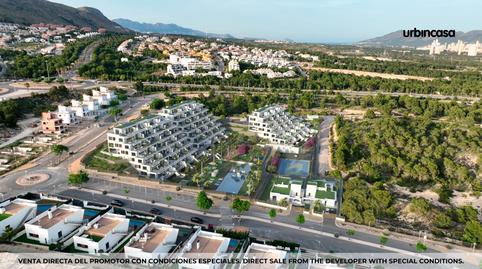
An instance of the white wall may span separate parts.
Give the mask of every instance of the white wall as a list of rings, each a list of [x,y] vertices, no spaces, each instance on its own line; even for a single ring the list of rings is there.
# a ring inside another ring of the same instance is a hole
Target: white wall
[[[36,217],[25,224],[26,234],[28,239],[35,240],[42,244],[51,244],[55,243],[71,233],[79,227],[81,222],[83,221],[84,209],[75,206],[67,205],[63,205],[58,208],[68,209],[70,208],[75,211],[74,213],[63,220],[59,221],[58,223],[47,229],[46,229],[34,224],[37,220],[43,217],[48,215],[49,209]],[[55,214],[56,206],[50,210]],[[37,234],[38,238],[31,236],[31,234]],[[58,233],[61,231],[62,233],[60,238]],[[66,224],[65,221],[74,222]]]
[[[6,201],[0,204],[0,207],[5,207],[12,203],[21,203],[27,206],[20,210],[15,214],[0,222],[0,235],[4,233],[7,226],[8,226],[14,230],[18,228],[22,225],[24,221],[27,221],[35,217],[37,205],[32,201],[18,198],[12,201]]]

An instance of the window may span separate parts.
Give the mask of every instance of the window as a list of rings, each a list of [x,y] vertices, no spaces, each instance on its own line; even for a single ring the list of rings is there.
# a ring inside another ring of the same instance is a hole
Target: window
[[[89,247],[86,245],[77,243],[79,244],[75,245],[79,248],[87,249]]]
[[[29,233],[28,236],[34,238],[39,238],[39,235],[37,234]]]
[[[62,234],[63,235],[61,230],[60,232],[59,230],[58,234],[58,238],[62,238]]]
[[[106,245],[106,250],[108,250],[110,245],[109,246],[109,242],[107,242]]]

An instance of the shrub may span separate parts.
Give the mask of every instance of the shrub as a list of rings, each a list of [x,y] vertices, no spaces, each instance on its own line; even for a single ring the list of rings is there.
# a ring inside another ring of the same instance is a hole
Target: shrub
[[[313,137],[311,137],[305,142],[304,147],[305,149],[309,149],[313,147],[315,144],[315,138]]]

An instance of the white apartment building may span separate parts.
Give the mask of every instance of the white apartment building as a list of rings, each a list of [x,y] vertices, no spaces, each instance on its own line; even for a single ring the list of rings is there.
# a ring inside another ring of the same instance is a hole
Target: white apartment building
[[[184,70],[186,70],[184,66],[180,64],[169,64],[167,67],[167,73],[175,77],[182,75]]]
[[[0,214],[2,217],[0,221],[0,236],[4,233],[7,228],[12,228],[10,229],[15,230],[23,225],[27,221],[35,217],[36,213],[37,206],[34,201],[18,198],[17,199],[4,201],[5,202],[0,203]]]
[[[287,252],[283,250],[278,249],[274,246],[260,244],[256,243],[252,243],[248,248],[245,253],[242,260],[262,259],[275,260],[281,261],[287,258]],[[270,268],[275,269],[288,268],[288,264],[267,264],[245,263],[241,263],[239,269],[249,269]]]
[[[25,224],[26,235],[28,239],[38,241],[39,243],[48,245],[56,243],[64,238],[73,232],[83,224],[84,209],[83,208],[71,205],[64,204],[58,207],[55,206],[32,219]]]
[[[238,61],[236,60],[231,60],[230,62],[229,60],[227,71],[228,69],[228,72],[240,71],[240,66]]]
[[[92,93],[92,99],[97,100],[98,103],[102,106],[108,106],[112,100],[118,99],[114,91],[110,91],[107,87],[100,87],[99,90],[93,90]]]
[[[204,231],[199,229],[185,242],[183,247],[176,256],[179,258],[194,258],[196,259],[201,258],[212,259],[226,257],[230,239],[225,237],[221,234]],[[216,263],[208,263],[204,264],[179,264],[179,268],[208,269],[216,269],[221,268],[224,264]]]
[[[154,222],[147,225],[145,225],[129,242],[124,248],[125,257],[128,258],[153,259],[161,259],[166,257],[172,249],[176,246],[176,242],[179,230],[171,226]]]
[[[285,108],[279,105],[271,105],[259,109],[253,112],[248,118],[249,130],[256,133],[261,138],[268,140],[274,148],[282,152],[293,153],[299,153],[300,146],[310,137],[314,135],[317,131],[311,128],[309,124],[301,119],[288,113]]]
[[[181,171],[192,163],[197,161],[197,157],[205,153],[208,148],[225,137],[225,130],[221,123],[201,104],[196,102],[184,102],[173,106],[165,108],[158,114],[145,117],[114,127],[107,135],[108,146],[110,154],[127,160],[141,175],[156,179],[164,180],[174,175],[180,175]]]
[[[58,109],[57,112],[55,112],[60,119],[62,119],[62,123],[69,126],[78,124],[80,122],[79,118],[76,113],[76,110],[71,107],[66,106],[62,105],[58,105]]]
[[[75,249],[87,252],[90,254],[97,254],[106,253],[113,249],[122,239],[128,235],[129,223],[129,219],[122,215],[111,213],[106,213],[95,218],[85,226],[81,227],[77,235],[73,237]]]
[[[105,87],[100,87],[100,90],[92,90],[92,96],[84,94],[82,101],[76,100],[71,100],[71,106],[58,105],[58,108],[56,112],[53,112],[57,117],[61,119],[64,126],[72,126],[78,124],[82,118],[93,118],[103,113],[102,106],[108,106],[112,100],[118,99],[115,92],[111,91]]]

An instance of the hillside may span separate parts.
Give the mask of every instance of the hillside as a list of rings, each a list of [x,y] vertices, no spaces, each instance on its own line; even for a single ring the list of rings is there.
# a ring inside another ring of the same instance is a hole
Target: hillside
[[[383,36],[370,39],[363,41],[357,43],[357,45],[368,46],[377,46],[384,47],[382,46],[399,47],[404,46],[413,47],[417,47],[424,46],[430,44],[433,40],[438,39],[442,43],[447,43],[456,42],[457,40],[461,40],[465,42],[473,43],[478,40],[482,42],[482,30],[475,30],[467,32],[456,32],[455,38],[427,38],[405,37],[403,35],[403,31],[399,30],[388,34]]]
[[[114,32],[126,32],[128,31],[116,23],[111,21],[102,14],[99,10],[88,7],[75,8],[64,5],[43,0],[0,0],[0,22],[4,22],[28,25],[39,23],[45,23],[65,25],[72,25],[80,27],[90,27],[94,30],[101,28]]]
[[[120,18],[112,20],[117,23],[123,27],[131,30],[143,33],[151,33],[166,34],[183,35],[198,36],[216,38],[233,38],[233,36],[226,34],[220,34],[208,33],[201,31],[183,27],[175,24],[153,23],[155,24],[147,23],[143,23],[134,21],[127,19]]]

